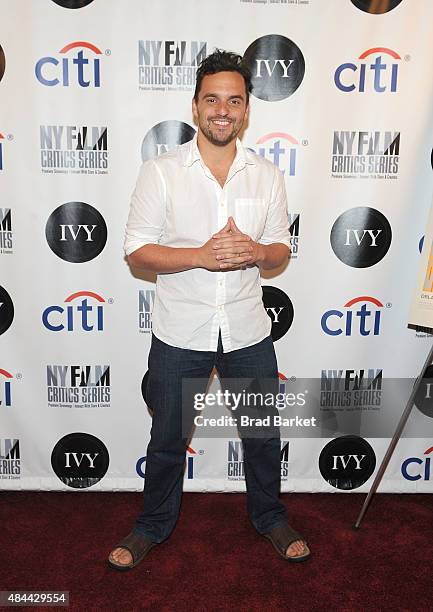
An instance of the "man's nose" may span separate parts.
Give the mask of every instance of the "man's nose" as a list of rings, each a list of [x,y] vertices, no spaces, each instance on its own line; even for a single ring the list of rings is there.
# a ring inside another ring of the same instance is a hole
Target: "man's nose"
[[[217,111],[219,115],[225,116],[229,113],[229,109],[227,103],[224,101],[220,101],[217,108]]]

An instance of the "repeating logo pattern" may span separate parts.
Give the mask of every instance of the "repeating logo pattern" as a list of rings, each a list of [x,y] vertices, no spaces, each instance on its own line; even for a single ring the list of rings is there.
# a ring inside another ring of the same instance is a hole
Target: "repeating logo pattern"
[[[92,206],[83,202],[69,202],[60,206],[53,211],[47,221],[45,231],[47,242],[51,249],[59,258],[72,263],[81,263],[89,261],[98,256],[104,248],[107,240],[107,229],[105,221],[100,212]]]
[[[299,88],[303,80],[305,72],[305,60],[301,50],[293,41],[281,35],[267,35],[259,38],[250,44],[244,53],[244,60],[252,72],[253,95],[261,100],[270,101],[278,101],[288,98]]]

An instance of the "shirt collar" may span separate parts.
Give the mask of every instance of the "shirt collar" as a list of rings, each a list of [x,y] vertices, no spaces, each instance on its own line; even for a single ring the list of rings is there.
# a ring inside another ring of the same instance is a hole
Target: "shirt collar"
[[[197,132],[191,141],[190,141],[184,145],[183,156],[183,166],[190,167],[197,161],[201,160],[201,156],[197,144]],[[233,164],[236,168],[241,168],[248,164],[249,165],[255,165],[254,156],[251,151],[243,146],[239,138],[236,138],[236,144],[237,152]]]

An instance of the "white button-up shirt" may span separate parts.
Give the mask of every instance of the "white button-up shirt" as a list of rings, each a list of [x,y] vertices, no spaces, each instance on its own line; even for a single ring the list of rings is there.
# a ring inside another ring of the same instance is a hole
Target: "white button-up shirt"
[[[170,247],[200,247],[226,225],[229,215],[233,217],[238,228],[260,244],[282,243],[290,247],[290,239],[286,196],[283,175],[275,165],[245,148],[237,141],[237,152],[223,188],[216,180],[201,158],[195,135],[193,140],[144,163],[141,167],[133,195],[126,229],[125,252],[127,256],[146,244],[158,244]],[[254,266],[243,270],[214,272],[199,268],[175,273],[162,273],[157,276],[156,293],[152,319],[153,333],[162,341],[174,347],[204,351],[216,351],[220,330],[224,352],[228,352],[258,343],[270,334],[271,320],[264,309],[259,268]]]

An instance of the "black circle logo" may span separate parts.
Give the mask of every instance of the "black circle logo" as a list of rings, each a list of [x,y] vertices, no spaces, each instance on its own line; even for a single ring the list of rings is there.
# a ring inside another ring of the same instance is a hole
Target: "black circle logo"
[[[415,405],[424,415],[428,417],[433,418],[433,365],[427,366],[427,368],[423,378],[421,382],[416,393],[414,401]]]
[[[5,55],[2,47],[0,44],[0,81],[2,80],[5,70]]]
[[[282,35],[266,35],[252,42],[244,53],[244,61],[252,73],[253,95],[261,100],[270,101],[279,101],[291,96],[299,87],[304,77],[305,71],[305,62],[302,52],[294,42]]]
[[[263,294],[263,301],[265,309],[272,322],[271,334],[273,341],[276,341],[285,335],[290,328],[292,324],[294,316],[294,308],[290,299],[281,289],[271,286],[262,286]]]
[[[330,236],[331,246],[336,256],[345,264],[357,268],[363,268],[372,266],[379,262],[387,253],[391,243],[392,235],[391,227],[386,217],[378,210],[368,207],[356,207],[346,211],[339,216],[333,225]]]
[[[71,9],[77,9],[82,8],[87,6],[93,2],[93,0],[51,0],[54,2],[58,5],[64,8]]]
[[[195,130],[189,124],[176,120],[167,120],[157,124],[148,131],[143,140],[141,148],[141,154],[143,162],[153,158],[174,148],[178,145],[188,142],[195,136]]]
[[[352,4],[357,8],[364,12],[372,14],[383,14],[388,12],[392,10],[398,6],[403,0],[383,0],[378,2],[378,0],[351,0]]]
[[[332,486],[338,489],[345,490],[350,490],[355,489],[363,485],[370,477],[373,473],[376,465],[376,459],[374,451],[370,444],[363,438],[356,436],[349,435],[337,438],[331,441],[322,449],[319,459],[319,467],[322,477]]]
[[[109,464],[109,454],[107,449],[103,442],[94,436],[87,433],[71,433],[60,439],[56,444],[51,455],[51,464],[54,471],[60,480],[67,486],[78,489],[88,488],[99,482],[107,472]]]
[[[11,298],[6,289],[0,286],[0,335],[7,331],[11,325],[13,321],[14,317],[14,306]]]
[[[98,256],[105,246],[107,238],[107,229],[105,221],[100,212],[90,205],[83,202],[68,202],[55,209],[47,220],[45,232],[47,242],[51,249],[59,258],[72,263],[81,263],[89,261]]]

